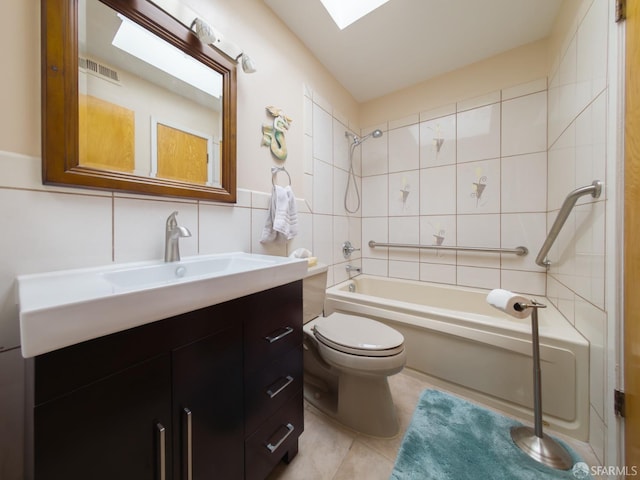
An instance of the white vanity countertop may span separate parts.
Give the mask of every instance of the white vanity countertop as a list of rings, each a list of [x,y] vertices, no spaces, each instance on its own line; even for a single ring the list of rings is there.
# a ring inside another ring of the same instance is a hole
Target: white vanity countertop
[[[306,275],[308,263],[303,259],[233,252],[222,254],[187,257],[179,262],[166,263],[158,261],[111,265],[100,267],[18,276],[17,280],[22,356],[28,358],[78,343],[244,296],[302,279]]]

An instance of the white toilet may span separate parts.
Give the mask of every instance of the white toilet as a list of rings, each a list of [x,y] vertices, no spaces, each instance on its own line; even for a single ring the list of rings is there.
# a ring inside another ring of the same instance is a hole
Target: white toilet
[[[310,403],[350,428],[369,435],[381,437],[392,437],[398,433],[399,427],[387,377],[400,372],[406,364],[404,337],[394,329],[372,319],[335,312],[326,317],[322,317],[327,281],[327,266],[319,265],[309,269],[307,276],[303,279],[304,363],[304,396]]]

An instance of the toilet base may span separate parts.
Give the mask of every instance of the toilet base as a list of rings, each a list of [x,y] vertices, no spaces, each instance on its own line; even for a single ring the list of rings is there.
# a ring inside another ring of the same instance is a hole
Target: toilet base
[[[311,382],[304,382],[304,396],[307,401],[326,414],[334,418],[344,425],[361,433],[376,437],[388,438],[396,436],[399,431],[399,425],[388,382],[386,377],[364,376],[350,375],[342,373],[339,377],[338,389],[323,390],[319,388]]]

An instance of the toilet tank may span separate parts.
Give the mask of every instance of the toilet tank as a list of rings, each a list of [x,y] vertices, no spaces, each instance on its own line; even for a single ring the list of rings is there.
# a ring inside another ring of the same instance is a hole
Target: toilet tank
[[[306,323],[322,314],[323,310],[327,284],[327,273],[328,269],[327,265],[319,264],[309,268],[307,274],[303,279],[303,322]]]

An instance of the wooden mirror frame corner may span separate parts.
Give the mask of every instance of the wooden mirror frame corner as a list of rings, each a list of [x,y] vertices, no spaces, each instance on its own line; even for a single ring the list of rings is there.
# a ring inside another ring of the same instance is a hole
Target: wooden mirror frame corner
[[[198,199],[234,203],[236,199],[236,111],[237,89],[236,85],[237,69],[236,63],[210,47],[201,43],[193,32],[161,9],[146,0],[99,0],[103,3],[122,14],[219,73],[222,77],[222,119],[221,186],[216,187],[142,176],[114,171],[102,170],[81,165],[79,157],[78,78],[78,0],[41,0],[42,84],[42,182],[49,185],[70,186],[143,194]]]

